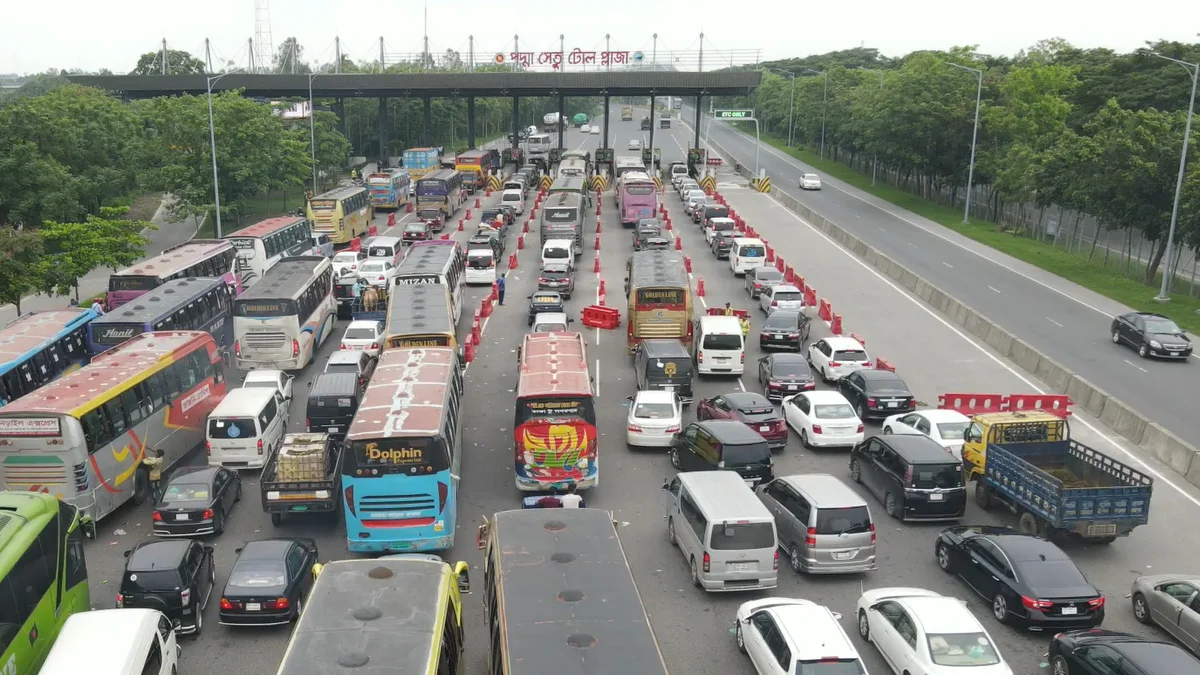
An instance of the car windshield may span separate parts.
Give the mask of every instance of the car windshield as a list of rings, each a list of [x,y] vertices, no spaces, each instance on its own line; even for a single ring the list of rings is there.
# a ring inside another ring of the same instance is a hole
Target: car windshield
[[[644,402],[636,404],[633,414],[638,418],[659,420],[660,419],[671,419],[674,415],[674,406],[668,403],[647,403]]]
[[[210,498],[210,486],[206,484],[183,483],[179,484],[173,483],[168,486],[163,495],[162,501],[167,502],[196,502],[207,503]]]
[[[797,323],[797,314],[790,312],[775,312],[764,321],[764,328],[772,328],[784,330],[796,329]]]
[[[783,277],[782,273],[774,268],[760,267],[755,269],[754,277],[756,281],[781,281]]]
[[[815,417],[822,419],[848,419],[856,417],[854,411],[849,404],[819,404],[814,407]]]
[[[954,423],[940,423],[936,425],[941,438],[947,440],[963,440],[967,429],[971,423],[967,422],[956,422]]]
[[[959,634],[931,634],[927,636],[929,650],[933,664],[953,667],[966,666],[983,666],[1000,664],[1000,657],[989,639],[984,633],[963,633]]]
[[[363,327],[349,327],[344,334],[344,339],[359,340],[374,340],[377,336],[375,331],[369,328]]]
[[[334,262],[350,263],[358,260],[358,254],[353,252],[345,252],[339,253],[334,257]]]
[[[871,527],[871,519],[866,505],[840,508],[819,508],[816,526],[816,534],[825,535],[835,535],[861,533],[869,532]]]
[[[257,589],[286,586],[287,582],[286,569],[282,561],[266,560],[255,560],[251,561],[239,561],[232,572],[228,581],[228,586],[243,589]]]
[[[833,357],[833,360],[838,361],[845,361],[864,362],[868,360],[867,354],[861,350],[835,350]]]
[[[1019,565],[1018,572],[1027,586],[1044,592],[1056,589],[1065,589],[1091,585],[1071,560],[1047,560],[1046,561],[1030,562]]]
[[[817,180],[818,176],[814,174],[804,174],[803,178],[806,180]]]
[[[1160,333],[1169,334],[1182,332],[1179,326],[1169,319],[1154,318],[1146,320],[1146,331],[1152,333]]]
[[[548,259],[564,259],[569,257],[572,255],[570,251],[566,249],[556,248],[548,248],[543,251],[543,258]]]
[[[414,232],[418,233],[426,231],[426,225],[422,223],[413,223],[406,226],[405,231],[408,232]]]
[[[777,363],[771,366],[771,375],[777,377],[797,377],[811,374],[810,368],[807,363]]]
[[[743,340],[741,334],[706,334],[702,344],[703,349],[734,351],[743,349]]]
[[[565,332],[567,328],[566,324],[560,323],[537,323],[533,328],[532,332]]]
[[[867,385],[868,394],[889,396],[910,395],[903,381],[896,379],[889,379],[882,381],[869,381]]]
[[[743,550],[772,549],[776,547],[775,531],[771,523],[767,522],[751,523],[729,523],[713,523],[711,538],[711,548],[717,550]]]

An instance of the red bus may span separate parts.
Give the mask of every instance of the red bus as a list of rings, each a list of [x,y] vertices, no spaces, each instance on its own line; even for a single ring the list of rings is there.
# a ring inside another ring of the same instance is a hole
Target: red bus
[[[596,415],[583,335],[576,333],[533,333],[524,336],[519,354],[519,380],[516,395],[514,432],[515,448],[515,477],[517,488],[523,491],[546,491],[575,485],[578,490],[597,486],[598,478]]]
[[[480,189],[484,189],[489,175],[499,170],[499,153],[495,150],[472,149],[457,155],[455,159],[454,168],[462,174],[464,186],[470,194]]]

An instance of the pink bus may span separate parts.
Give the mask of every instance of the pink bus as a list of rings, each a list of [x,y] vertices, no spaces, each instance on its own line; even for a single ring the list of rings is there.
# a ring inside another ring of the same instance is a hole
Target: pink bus
[[[237,251],[230,240],[208,240],[197,239],[164,250],[160,255],[119,271],[110,276],[107,297],[109,311],[171,280],[196,277],[225,278],[239,296],[242,290],[240,275],[236,268]]]
[[[639,219],[650,218],[655,218],[658,205],[656,187],[654,182],[647,174],[639,172],[630,172],[623,175],[619,180],[617,188],[617,196],[618,208],[623,225],[636,224]]]

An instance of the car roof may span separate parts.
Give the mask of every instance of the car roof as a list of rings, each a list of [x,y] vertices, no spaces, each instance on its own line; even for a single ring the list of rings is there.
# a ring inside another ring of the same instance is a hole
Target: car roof
[[[828,508],[833,509],[859,507],[866,507],[866,501],[851,488],[838,478],[830,474],[820,473],[811,474],[794,474],[780,477],[779,480],[801,492],[812,501],[817,508]]]
[[[268,538],[246,542],[243,548],[238,560],[272,560],[281,559],[293,545],[297,543],[296,539],[284,538]]]
[[[935,423],[956,422],[969,422],[970,418],[963,414],[954,410],[936,409],[920,410],[917,413],[926,418],[931,422]]]
[[[698,423],[701,427],[705,429],[720,441],[725,442],[740,443],[763,442],[765,439],[751,428],[739,421],[729,420],[706,420]]]
[[[192,480],[180,482],[190,482],[195,479],[202,479],[211,482],[221,467],[214,465],[208,466],[199,466],[177,467],[167,478],[167,484],[176,482],[177,479],[187,477]]]
[[[808,364],[807,360],[802,354],[794,353],[777,353],[769,355],[769,362],[772,364]]]
[[[890,598],[908,609],[910,614],[916,617],[926,634],[957,634],[982,632],[983,628],[981,624],[959,599],[953,597],[911,596],[907,597]]]
[[[690,353],[680,340],[660,338],[658,339],[648,339],[641,342],[642,347],[648,356],[664,357],[671,357],[686,356],[690,357]]]
[[[950,463],[959,461],[955,457],[949,454],[945,448],[927,436],[914,434],[892,434],[883,436],[881,440],[887,444],[903,457],[907,461],[914,464],[939,464]]]
[[[783,319],[794,319],[799,317],[803,312],[799,310],[791,310],[783,309],[773,311],[764,321],[764,325],[774,320],[777,322]],[[786,354],[772,354],[772,356],[783,356]]]
[[[904,384],[903,379],[895,373],[890,371],[877,369],[863,369],[856,371],[868,382],[897,382]]]
[[[784,274],[774,267],[766,265],[762,265],[753,269],[753,273],[757,276],[761,273],[768,273],[772,276],[782,277]]]
[[[276,391],[270,388],[260,387],[243,387],[229,390],[225,396],[210,413],[209,417],[252,417],[271,401],[276,395]]]
[[[1131,312],[1126,316],[1139,316],[1143,318],[1150,318],[1169,319],[1169,317],[1158,313],[1148,312]]]
[[[1156,672],[1169,672],[1184,673],[1195,669],[1196,660],[1181,647],[1173,643],[1153,640],[1129,640],[1127,641],[1106,641],[1105,645],[1123,655],[1135,664],[1142,663],[1154,662]]]
[[[865,351],[863,345],[857,340],[853,338],[844,336],[831,336],[823,339],[829,346],[836,350],[860,350]]]
[[[772,607],[770,611],[778,619],[777,623],[787,635],[796,649],[791,655],[793,659],[801,661],[812,661],[826,657],[849,658],[859,658],[857,652],[831,612],[826,606],[814,604],[789,604]],[[788,672],[793,669],[789,665]]]
[[[986,539],[998,546],[1012,562],[1070,561],[1069,556],[1053,543],[1039,536],[1020,533],[1012,530],[995,529],[986,531],[976,536]],[[912,438],[921,438],[916,435]]]
[[[755,407],[773,407],[769,400],[764,396],[756,392],[736,392],[723,395],[736,409]]]
[[[843,395],[836,391],[828,390],[814,390],[802,393],[802,395],[807,397],[813,404],[848,404],[847,400]]]
[[[372,327],[378,327],[380,322],[375,320],[353,320],[348,326],[348,328],[363,327],[371,328]]]
[[[129,556],[125,568],[128,572],[142,572],[168,570],[177,570],[191,543],[191,539],[166,539],[144,541],[136,546]]]
[[[635,402],[650,403],[673,403],[676,396],[675,392],[662,390],[639,390],[635,397]]]
[[[358,350],[336,350],[328,358],[327,363],[334,363],[357,364],[361,362],[365,352]]]
[[[780,284],[772,287],[772,293],[790,292],[801,293],[800,289],[794,285],[788,284]],[[827,338],[828,341],[835,338]]]
[[[252,370],[248,371],[243,379],[243,383],[252,381],[261,382],[267,382],[276,380],[284,372],[277,369],[265,369],[261,370]]]

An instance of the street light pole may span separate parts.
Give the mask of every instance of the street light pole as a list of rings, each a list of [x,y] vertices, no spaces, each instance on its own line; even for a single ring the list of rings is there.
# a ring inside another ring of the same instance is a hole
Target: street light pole
[[[804,68],[803,70],[817,74],[822,75],[824,79],[823,103],[821,139],[820,155],[823,160],[825,156],[826,122],[827,118],[828,82],[828,75],[827,71],[818,71],[814,69]]]
[[[312,186],[313,194],[317,194],[317,164],[315,154],[315,108],[313,98],[313,91],[312,87],[313,79],[321,73],[309,73],[308,80],[310,131],[310,153]]]
[[[860,67],[858,69],[868,72],[877,73],[879,77],[880,90],[882,91],[884,84],[884,72],[881,70],[877,70]],[[877,151],[873,152],[872,173],[872,185],[876,185],[877,163]]]
[[[981,70],[953,63],[947,63],[952,67],[976,74],[977,80],[977,97],[974,120],[968,178],[963,223],[968,225],[969,221],[973,181],[973,172],[975,164],[977,137],[980,114],[983,72]]]
[[[210,152],[212,159],[213,183],[215,214],[215,232],[216,238],[220,239],[223,235],[221,217],[221,212],[218,181],[218,172],[216,156],[215,135],[215,127],[212,100],[212,86],[228,73],[216,76],[206,78],[207,99],[210,133]]]
[[[1187,69],[1192,76],[1192,86],[1181,154],[1173,207],[1165,255],[1165,266],[1163,271],[1160,294],[1154,299],[1159,302],[1165,302],[1169,301],[1168,291],[1172,274],[1171,263],[1181,198],[1183,179],[1184,179],[1198,80],[1200,76],[1200,64],[1187,62],[1155,53],[1151,55],[1180,65]]]

